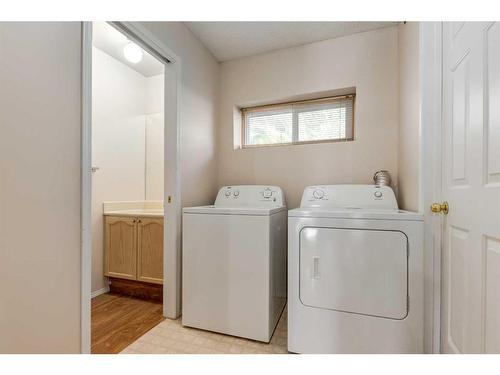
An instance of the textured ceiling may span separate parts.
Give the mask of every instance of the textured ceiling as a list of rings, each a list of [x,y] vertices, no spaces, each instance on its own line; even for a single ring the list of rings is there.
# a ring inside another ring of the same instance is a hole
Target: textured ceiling
[[[279,49],[291,47],[328,39],[349,35],[370,30],[397,25],[398,22],[186,22],[187,26],[212,53],[218,61],[225,61]]]

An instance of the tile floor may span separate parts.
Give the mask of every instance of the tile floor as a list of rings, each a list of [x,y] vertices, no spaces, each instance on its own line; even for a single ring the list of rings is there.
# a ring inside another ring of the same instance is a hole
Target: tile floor
[[[287,312],[285,308],[270,343],[268,344],[242,338],[235,337],[192,328],[183,327],[181,324],[181,319],[172,320],[168,319],[160,323],[122,351],[121,354],[283,354],[287,353]]]

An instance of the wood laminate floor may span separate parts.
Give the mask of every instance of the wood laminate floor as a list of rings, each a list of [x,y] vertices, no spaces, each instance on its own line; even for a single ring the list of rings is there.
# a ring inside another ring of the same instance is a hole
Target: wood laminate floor
[[[162,313],[162,303],[133,298],[110,293],[106,293],[92,299],[91,308],[92,323],[91,336],[92,345],[90,350],[94,354],[111,354],[120,352],[152,328],[164,320]]]

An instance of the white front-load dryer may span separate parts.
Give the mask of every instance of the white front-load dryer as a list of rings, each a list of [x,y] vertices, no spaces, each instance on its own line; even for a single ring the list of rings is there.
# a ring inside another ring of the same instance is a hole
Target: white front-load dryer
[[[287,212],[283,193],[280,187],[245,185],[243,186],[226,186],[221,188],[213,206],[183,208],[182,291],[182,325],[267,342],[269,342],[286,303],[286,230]]]
[[[423,223],[421,214],[402,211],[398,209],[392,188],[369,185],[332,185],[307,187],[304,191],[300,208],[288,212],[288,351],[300,353],[423,353]]]

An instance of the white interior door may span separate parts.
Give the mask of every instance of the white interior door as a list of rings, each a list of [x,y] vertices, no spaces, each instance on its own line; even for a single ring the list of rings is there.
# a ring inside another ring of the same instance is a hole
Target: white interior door
[[[500,23],[444,23],[443,38],[443,198],[449,202],[450,212],[444,217],[443,250],[443,270],[442,351],[449,353],[500,353]]]

